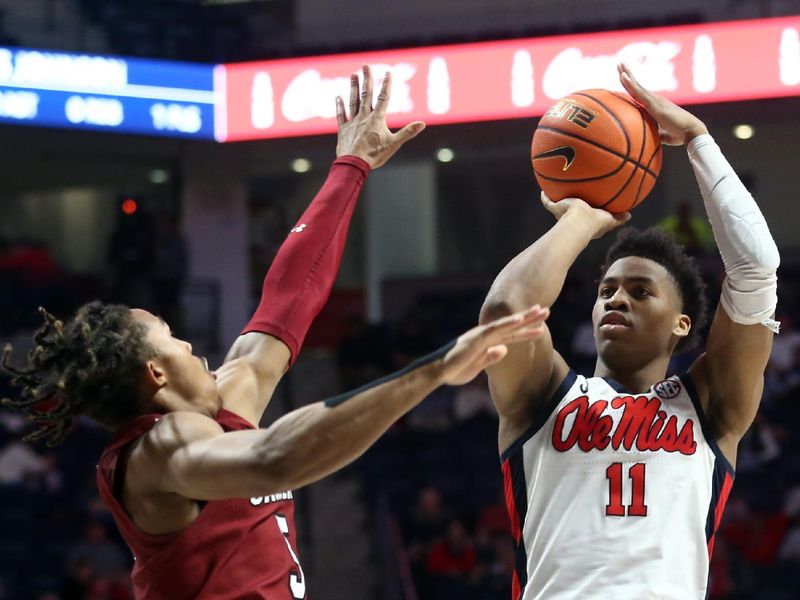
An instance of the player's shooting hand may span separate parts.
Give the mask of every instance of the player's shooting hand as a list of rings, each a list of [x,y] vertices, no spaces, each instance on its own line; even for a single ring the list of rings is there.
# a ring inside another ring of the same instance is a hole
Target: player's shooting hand
[[[337,156],[353,155],[363,159],[374,169],[384,165],[403,144],[417,135],[425,128],[425,123],[417,121],[407,125],[395,133],[390,132],[386,124],[385,115],[391,92],[391,72],[386,72],[374,109],[372,105],[373,92],[372,77],[369,66],[365,65],[363,69],[363,81],[362,88],[359,93],[359,80],[356,74],[351,75],[349,118],[345,109],[344,102],[341,97],[336,97],[336,109],[338,124]]]
[[[445,356],[443,360],[441,379],[443,384],[460,385],[467,383],[473,379],[485,368],[502,360],[508,352],[507,345],[536,339],[544,333],[543,323],[549,315],[549,309],[536,305],[528,309],[474,328],[460,336],[455,345]]]
[[[621,83],[630,96],[636,101],[643,106],[659,125],[659,132],[662,143],[668,145],[684,145],[699,135],[708,133],[706,126],[700,119],[663,97],[652,93],[640,85],[627,65],[620,63],[617,67]]]
[[[553,201],[542,191],[541,200],[544,207],[559,220],[568,212],[575,215],[590,228],[592,239],[598,239],[606,233],[626,223],[631,217],[629,212],[614,214],[602,209],[594,208],[584,201],[577,198],[565,198],[556,202]]]

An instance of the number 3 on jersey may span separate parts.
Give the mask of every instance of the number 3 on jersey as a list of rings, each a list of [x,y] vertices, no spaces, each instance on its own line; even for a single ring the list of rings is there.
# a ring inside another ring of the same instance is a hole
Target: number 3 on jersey
[[[284,537],[289,552],[297,568],[298,572],[291,572],[289,579],[289,587],[293,598],[297,600],[303,600],[306,596],[306,586],[303,572],[296,554],[292,548],[289,533],[289,527],[287,519],[280,514],[276,514],[275,517],[279,528]]]
[[[604,513],[608,516],[626,516],[626,507],[622,504],[623,488],[623,463],[612,463],[605,472],[609,483],[609,500]],[[635,516],[642,517],[647,516],[647,507],[644,501],[645,497],[645,463],[636,463],[629,468],[628,475],[632,482],[632,495],[631,502],[627,507],[627,516]]]

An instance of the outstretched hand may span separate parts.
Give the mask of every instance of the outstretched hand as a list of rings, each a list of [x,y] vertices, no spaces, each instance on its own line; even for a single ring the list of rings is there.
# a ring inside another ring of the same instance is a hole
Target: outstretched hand
[[[403,144],[417,135],[425,128],[425,123],[417,121],[407,125],[395,133],[391,132],[386,124],[385,115],[391,93],[391,72],[386,72],[374,109],[372,105],[373,91],[372,75],[369,66],[363,65],[363,88],[359,91],[359,80],[357,74],[352,74],[350,80],[349,118],[342,97],[336,96],[336,110],[338,125],[337,157],[345,155],[353,155],[363,159],[374,169],[386,163]]]
[[[663,144],[680,146],[686,144],[694,138],[702,134],[708,133],[706,126],[700,119],[663,97],[655,94],[641,86],[627,65],[620,63],[617,67],[621,83],[630,96],[645,108],[658,124],[660,137]]]
[[[454,347],[445,356],[443,360],[442,384],[461,385],[473,380],[481,371],[503,359],[508,351],[507,345],[536,339],[544,333],[543,323],[549,315],[549,309],[535,305],[528,309],[474,328],[459,337]]]

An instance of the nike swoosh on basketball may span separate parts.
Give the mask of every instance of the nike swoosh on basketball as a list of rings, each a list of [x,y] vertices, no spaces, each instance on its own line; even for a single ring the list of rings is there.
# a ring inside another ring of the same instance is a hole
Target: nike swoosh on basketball
[[[560,157],[564,159],[565,164],[562,170],[567,171],[570,167],[575,159],[576,153],[575,148],[568,146],[561,147],[558,147],[541,153],[533,157],[534,160],[549,158]]]

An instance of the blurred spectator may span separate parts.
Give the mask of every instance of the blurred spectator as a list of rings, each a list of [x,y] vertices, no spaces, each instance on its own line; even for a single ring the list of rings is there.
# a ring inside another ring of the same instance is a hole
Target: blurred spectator
[[[790,314],[782,314],[780,317],[781,326],[780,335],[774,336],[772,350],[770,356],[770,362],[778,371],[783,372],[791,368],[795,362],[796,349],[800,348],[800,332],[795,327],[794,320]]]
[[[795,348],[791,363],[788,368],[778,375],[778,379],[779,383],[777,389],[780,395],[792,397],[796,396],[800,387],[800,348]]]
[[[590,318],[581,322],[574,328],[574,332],[570,344],[571,357],[575,364],[571,365],[576,372],[585,374],[589,373],[593,370],[597,357],[594,335],[594,326]]]
[[[131,584],[129,575],[121,572],[112,577],[106,578],[98,577],[94,571],[90,559],[81,558],[70,564],[60,592],[60,600],[132,600]]]
[[[25,485],[32,491],[52,495],[58,494],[63,489],[63,477],[57,466],[56,456],[52,453],[48,453],[41,456],[41,466],[40,470],[27,472],[24,477]]]
[[[24,286],[36,289],[43,288],[55,281],[60,273],[59,267],[44,244],[40,242],[24,239],[13,245],[6,243],[3,248],[4,252],[0,256],[0,270],[4,273],[12,273],[17,276],[20,283]]]
[[[61,589],[61,600],[86,600],[91,594],[94,582],[94,575],[91,562],[88,558],[79,558],[69,563],[67,573]]]
[[[746,501],[741,498],[731,498],[726,509],[726,519],[721,528],[723,537],[731,547],[736,549],[747,561],[756,566],[764,566],[772,564],[776,557],[788,525],[788,518],[783,512],[751,511]]]
[[[450,517],[449,511],[443,507],[441,492],[436,487],[428,486],[419,491],[416,504],[403,524],[404,536],[411,548],[418,544],[424,547],[424,553],[427,553],[427,548],[434,540],[443,535],[446,523]]]
[[[795,485],[785,496],[784,510],[789,520],[788,530],[779,550],[779,555],[780,559],[792,563],[796,566],[800,566],[800,485]]]
[[[499,489],[497,501],[493,504],[486,506],[480,513],[477,522],[478,530],[486,530],[491,536],[506,535],[510,536],[511,532],[510,522],[507,509],[505,504],[504,491]]]
[[[778,459],[781,455],[781,449],[776,432],[772,425],[759,413],[756,417],[753,424],[742,439],[739,445],[737,455],[737,473],[744,473],[757,470]]]
[[[458,387],[455,391],[453,401],[453,413],[455,418],[458,422],[462,422],[480,414],[489,414],[494,418],[497,414],[488,387],[488,381],[484,371],[471,382],[463,386]]]
[[[434,587],[437,599],[463,599],[467,593],[469,577],[477,562],[477,554],[473,543],[469,536],[463,523],[457,519],[449,521],[444,539],[433,544],[426,560],[426,568],[428,573],[434,577]]]
[[[701,256],[710,250],[714,249],[714,238],[709,224],[706,218],[694,215],[691,204],[687,200],[683,200],[678,203],[675,213],[664,218],[657,224],[661,229],[673,235],[678,243],[684,246],[689,254],[695,256]]]
[[[433,592],[431,588],[432,583],[426,569],[426,562],[432,543],[444,534],[445,524],[450,517],[449,511],[443,507],[441,492],[436,487],[428,486],[419,491],[416,503],[411,511],[402,521],[403,536],[406,543],[407,555],[414,579],[421,597]]]
[[[434,344],[430,333],[421,319],[412,315],[401,321],[392,346],[392,369],[403,368],[413,361],[434,349]]]
[[[369,325],[361,315],[349,315],[346,320],[346,331],[337,348],[336,358],[339,371],[339,376],[342,389],[349,390],[355,389],[382,376],[390,371],[391,359],[389,355],[388,338],[385,327],[381,325]]]
[[[89,600],[132,600],[131,585],[130,578],[127,574],[121,573],[110,579],[102,579],[98,580],[94,583],[92,593]]]
[[[510,535],[497,535],[489,536],[487,531],[479,529],[476,538],[476,547],[478,554],[478,565],[471,575],[472,595],[476,600],[494,600],[498,598],[507,598],[511,593],[511,580],[515,566],[516,556]]]
[[[45,305],[57,310],[63,306],[65,293],[60,269],[45,245],[38,241],[23,239],[13,244],[6,241],[0,243],[0,321],[0,331],[9,334],[21,327],[29,327],[37,323],[38,316],[36,310],[38,306]]]
[[[69,549],[67,556],[68,565],[77,565],[83,558],[88,562],[95,577],[102,579],[112,579],[116,578],[130,568],[130,561],[115,542],[108,539],[106,526],[98,521],[91,521],[85,526],[83,539],[73,544]]]
[[[440,388],[435,391],[408,414],[405,420],[409,428],[415,431],[444,431],[450,429],[453,424],[453,398],[454,390],[450,388]]]
[[[38,474],[45,470],[45,462],[32,448],[30,444],[25,443],[13,440],[0,450],[0,483],[5,484],[14,484],[23,482],[26,475],[31,473]]]
[[[28,422],[21,414],[4,409],[0,409],[0,426],[6,431],[11,433],[18,434],[22,432],[28,423]],[[18,348],[15,344],[14,349]]]
[[[291,227],[285,204],[266,197],[260,197],[252,200],[250,204],[249,234],[251,257],[251,280],[257,287],[256,296],[260,295],[263,278],[279,249],[289,232]]]
[[[713,600],[744,600],[753,597],[749,594],[753,588],[753,576],[752,572],[739,553],[728,544],[724,538],[718,536],[715,540],[714,549],[709,568],[709,598]]]

